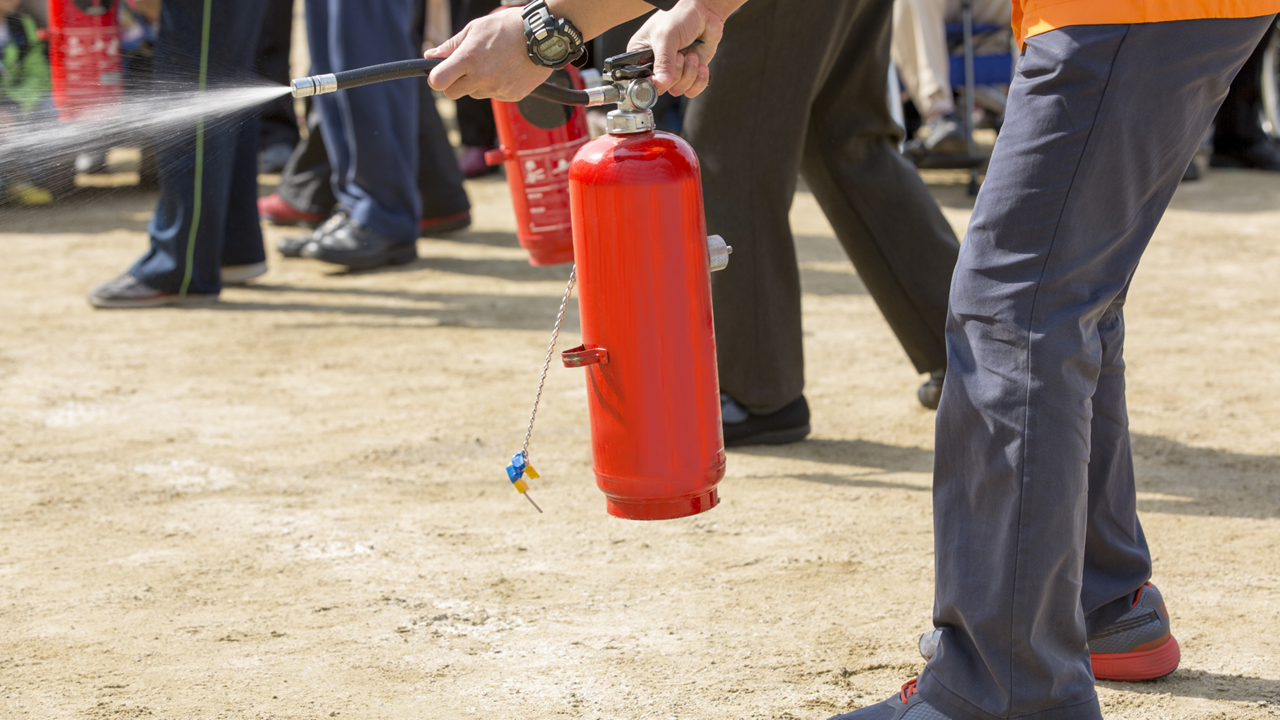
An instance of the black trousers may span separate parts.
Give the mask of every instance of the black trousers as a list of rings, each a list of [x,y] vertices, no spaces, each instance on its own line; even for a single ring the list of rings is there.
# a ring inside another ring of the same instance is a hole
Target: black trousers
[[[284,85],[290,82],[290,59],[294,0],[264,0],[265,9],[255,64],[258,74],[265,79]],[[260,148],[265,149],[276,144],[283,144],[293,147],[301,140],[292,96],[285,96],[268,104],[262,109],[260,133]]]
[[[783,0],[752,0],[729,18],[707,91],[689,102],[684,132],[701,159],[708,232],[722,235],[736,250],[727,269],[712,276],[721,389],[755,414],[777,411],[802,393],[804,382],[799,273],[788,215],[799,171],[820,204],[857,271],[918,371],[931,372],[946,367],[944,333],[949,286],[959,247],[956,237],[915,169],[895,149],[902,134],[889,115],[887,99],[891,3],[874,0],[807,0],[802,10]]]
[[[490,148],[497,146],[497,134],[491,101],[464,96],[456,101],[457,120],[460,134],[461,144],[465,146]],[[500,7],[500,0],[453,0],[451,4],[454,34],[461,31],[466,24],[472,20],[485,16]]]
[[[1267,140],[1267,136],[1260,123],[1262,73],[1263,69],[1263,52],[1276,28],[1271,26],[1236,76],[1216,117],[1213,144],[1215,152],[1229,154],[1242,151],[1253,145]]]

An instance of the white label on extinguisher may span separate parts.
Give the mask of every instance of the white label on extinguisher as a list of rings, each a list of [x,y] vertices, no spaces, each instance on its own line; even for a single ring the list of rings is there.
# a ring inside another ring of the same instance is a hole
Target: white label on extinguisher
[[[588,137],[577,140],[528,151],[517,151],[516,156],[521,170],[530,219],[529,230],[534,233],[541,233],[568,230],[571,226],[571,219],[568,195],[568,175],[571,162],[578,149],[587,142]]]

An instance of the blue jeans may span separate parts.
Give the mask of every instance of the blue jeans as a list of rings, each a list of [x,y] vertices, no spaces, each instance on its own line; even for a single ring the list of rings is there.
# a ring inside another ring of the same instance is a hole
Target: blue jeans
[[[182,129],[179,139],[157,138],[161,196],[149,228],[151,243],[149,250],[128,272],[152,288],[172,293],[217,294],[221,288],[221,266],[258,263],[266,260],[257,210],[257,106],[237,115],[208,117],[201,137],[194,125]],[[251,78],[263,6],[260,0],[218,0],[211,4],[209,43],[210,86],[217,81],[234,82]],[[167,80],[181,80],[197,87],[205,5],[202,0],[165,0],[155,67],[164,69]],[[204,143],[200,198],[195,195],[197,175],[197,144]],[[192,223],[199,216],[193,244]]]
[[[399,243],[416,242],[422,206],[417,187],[418,135],[420,81],[400,80],[366,86],[315,98],[320,113],[322,134],[332,168],[332,189],[340,204],[347,208],[355,221]],[[417,13],[415,0],[312,0],[306,4],[306,19],[313,74],[329,73],[418,57],[421,53],[412,41]]]

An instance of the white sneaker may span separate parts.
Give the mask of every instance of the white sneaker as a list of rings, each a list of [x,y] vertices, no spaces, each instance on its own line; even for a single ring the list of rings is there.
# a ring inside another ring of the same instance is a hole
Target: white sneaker
[[[247,284],[251,280],[263,275],[269,270],[266,261],[256,263],[231,266],[222,266],[221,271],[221,278],[224,286],[238,286]]]

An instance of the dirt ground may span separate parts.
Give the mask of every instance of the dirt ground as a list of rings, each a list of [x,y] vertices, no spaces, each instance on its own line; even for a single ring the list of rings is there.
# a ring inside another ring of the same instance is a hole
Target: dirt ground
[[[533,483],[541,516],[511,489],[502,470],[520,442],[568,268],[531,269],[516,244],[505,183],[492,178],[468,184],[477,224],[457,237],[420,241],[421,261],[391,270],[346,275],[316,261],[270,258],[271,273],[206,310],[93,311],[83,299],[87,289],[123,270],[144,248],[154,194],[133,190],[87,190],[71,204],[0,215],[0,716],[7,718],[458,718],[477,717],[641,719],[821,718],[882,699],[921,668],[914,638],[929,627],[933,568],[929,491],[934,417],[914,400],[917,377],[837,244],[810,194],[798,193],[792,214],[802,266],[812,439],[799,445],[731,451],[721,506],[697,518],[646,524],[610,518],[592,481],[585,384],[580,372],[552,366],[530,452],[544,479]],[[1143,684],[1100,683],[1107,718],[1280,718],[1280,177],[1218,170],[1180,190],[1133,284],[1127,320],[1130,399],[1142,513],[1184,657],[1174,676]],[[927,177],[958,232],[972,207],[957,176],[934,172]],[[571,308],[561,348],[578,344],[576,309]],[[288,231],[267,226],[270,246]]]

